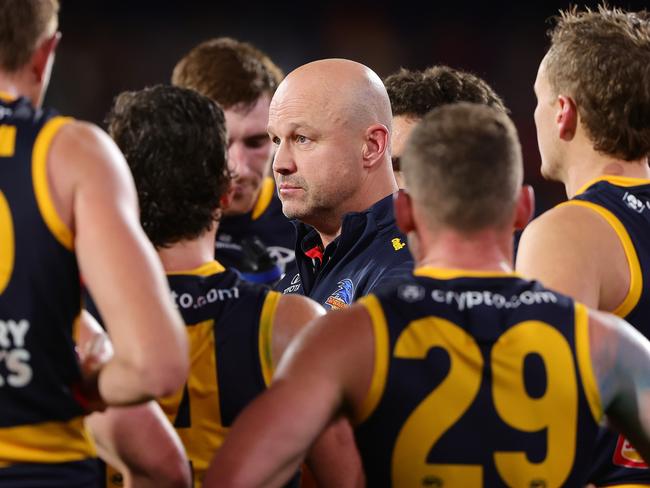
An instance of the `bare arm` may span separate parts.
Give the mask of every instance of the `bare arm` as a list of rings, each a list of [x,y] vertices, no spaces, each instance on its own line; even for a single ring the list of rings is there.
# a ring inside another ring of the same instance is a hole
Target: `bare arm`
[[[650,462],[650,342],[632,326],[623,320],[610,314],[591,311],[590,316],[590,346],[593,370],[597,381],[603,408],[611,424],[630,440],[646,462]]]
[[[369,387],[374,362],[372,329],[367,311],[359,305],[347,310],[329,314],[317,320],[302,332],[291,346],[282,360],[272,387],[248,406],[236,421],[223,446],[217,453],[209,468],[204,481],[204,487],[281,486],[296,470],[314,440],[339,412],[349,409],[353,414],[362,402]]]
[[[517,253],[516,270],[525,277],[538,280],[545,286],[568,295],[592,308],[598,308],[600,303],[600,287],[601,274],[599,269],[603,258],[598,256],[598,247],[593,238],[594,229],[599,229],[602,224],[599,217],[588,209],[570,206],[564,206],[552,209],[529,224],[522,234]]]
[[[99,389],[104,402],[115,405],[135,403],[174,392],[184,382],[189,366],[186,335],[182,321],[172,302],[162,267],[153,248],[140,227],[137,211],[137,199],[132,178],[122,155],[110,138],[98,128],[89,124],[73,122],[62,127],[53,142],[48,157],[48,173],[53,191],[53,200],[64,220],[69,222],[75,237],[75,250],[82,275],[104,319],[115,350],[114,358],[104,366],[99,375]]]
[[[363,486],[363,471],[361,461],[355,443],[352,429],[347,419],[341,418],[334,422],[320,435],[307,455],[307,464],[319,487],[334,487],[341,488]],[[284,295],[280,298],[277,308],[274,322],[273,345],[273,359],[276,366],[279,362],[281,357],[291,340],[312,320],[325,314],[325,310],[317,303],[305,297],[297,295]]]
[[[189,487],[191,483],[191,476],[188,463],[181,441],[158,405],[152,401],[145,404],[131,407],[111,407],[103,412],[96,412],[85,418],[86,425],[93,436],[100,456],[103,460],[123,473],[127,482],[126,486],[138,488],[160,487],[177,488]],[[113,354],[112,346],[105,332],[88,312],[82,311],[77,330],[77,345],[84,372],[88,373],[100,368]]]
[[[120,471],[125,476],[126,486],[137,488],[182,488],[191,486],[191,474],[181,441],[158,405],[152,401],[145,404],[128,407],[111,407],[104,412],[96,412],[86,418],[86,424],[92,434],[97,446],[99,456],[106,462]]]

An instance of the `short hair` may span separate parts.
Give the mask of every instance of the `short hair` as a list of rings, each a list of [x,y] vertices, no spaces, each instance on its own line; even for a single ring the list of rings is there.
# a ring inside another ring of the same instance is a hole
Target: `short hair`
[[[483,104],[508,112],[502,100],[484,80],[469,72],[459,70],[443,65],[436,65],[421,71],[403,69],[389,76],[384,81],[391,103],[392,110],[394,116],[404,115],[416,118],[420,118],[433,109],[445,104],[464,102]]]
[[[501,227],[508,224],[515,206],[523,179],[523,166],[521,149],[514,123],[502,110],[478,104],[459,103],[441,106],[428,113],[416,126],[407,141],[402,159],[406,187],[415,200],[422,206],[432,227],[442,226],[468,233],[490,227]]]
[[[59,4],[58,0],[0,0],[0,69],[10,73],[15,72],[27,64],[43,37],[54,33],[58,25],[58,18]]]
[[[575,7],[562,12],[555,19],[556,25],[549,30],[551,45],[545,59],[545,72],[552,89],[556,94],[565,94],[575,99],[581,120],[596,150],[602,153],[627,160],[635,160],[650,154],[650,18],[647,11],[634,13],[610,8],[600,5],[597,10],[578,11]]]
[[[226,162],[226,134],[224,113],[216,103],[192,90],[170,86],[157,85],[137,92],[122,92],[116,99],[107,119],[109,133],[123,152],[131,169],[138,193],[142,225],[148,237],[157,248],[163,248],[180,241],[195,239],[211,228],[216,219],[221,197],[228,189],[230,178]]]
[[[268,56],[250,44],[226,37],[222,37],[208,40],[196,46],[177,63],[173,71],[172,84],[183,87],[193,89],[219,103],[224,110],[234,107],[250,107],[264,94],[273,95],[284,75]]]

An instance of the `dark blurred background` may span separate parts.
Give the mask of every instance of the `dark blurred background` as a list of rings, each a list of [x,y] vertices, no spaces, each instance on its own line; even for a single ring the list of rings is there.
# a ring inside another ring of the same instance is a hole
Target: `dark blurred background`
[[[449,0],[445,2],[404,0],[400,1],[299,2],[215,1],[154,1],[62,0],[61,23],[63,35],[46,103],[65,113],[101,124],[114,97],[120,92],[169,81],[175,62],[196,44],[207,38],[226,35],[251,42],[263,50],[286,72],[315,59],[331,57],[349,58],[365,64],[384,77],[401,67],[417,69],[440,63],[471,71],[484,78],[504,99],[519,130],[526,163],[526,180],[536,188],[538,213],[564,199],[564,189],[560,184],[544,182],[539,175],[539,160],[533,117],[535,99],[532,88],[538,66],[547,46],[548,19],[571,4],[567,1],[526,2]],[[614,0],[608,4],[632,10],[650,8],[650,1]],[[577,4],[595,7],[596,0]]]

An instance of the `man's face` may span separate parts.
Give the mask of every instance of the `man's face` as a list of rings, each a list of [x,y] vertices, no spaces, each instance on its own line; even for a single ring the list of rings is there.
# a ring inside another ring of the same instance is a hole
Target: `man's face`
[[[534,117],[536,127],[538,144],[541,160],[541,172],[544,177],[548,179],[557,180],[561,179],[561,161],[559,147],[560,140],[555,136],[556,130],[555,119],[558,109],[557,97],[554,92],[546,75],[545,68],[545,63],[543,59],[539,67],[534,87],[537,101]]]
[[[267,173],[272,155],[273,147],[266,130],[268,120],[270,95],[263,95],[250,107],[235,106],[224,111],[228,136],[228,166],[233,174],[232,189],[232,203],[224,210],[225,215],[237,215],[251,212],[258,197],[264,177]]]
[[[316,94],[305,92],[292,93],[290,89],[279,89],[271,104],[268,131],[276,149],[273,165],[274,174],[284,213],[287,217],[298,219],[317,228],[323,224],[323,220],[334,215],[340,215],[347,203],[353,199],[360,186],[362,175],[362,140],[360,130],[351,126],[344,111],[331,101],[324,100]]]
[[[399,115],[394,117],[393,118],[393,130],[391,138],[391,154],[394,172],[399,188],[404,188],[404,183],[402,173],[400,169],[400,160],[404,150],[404,146],[410,134],[419,121],[421,119],[406,115]]]

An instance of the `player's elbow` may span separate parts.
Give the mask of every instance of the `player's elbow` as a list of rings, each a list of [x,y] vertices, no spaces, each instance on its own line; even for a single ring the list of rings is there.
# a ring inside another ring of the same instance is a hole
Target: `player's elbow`
[[[153,398],[159,398],[171,395],[179,390],[187,379],[189,372],[189,359],[187,354],[177,354],[177,355],[159,358],[138,368],[143,385],[148,391],[149,396]]]

